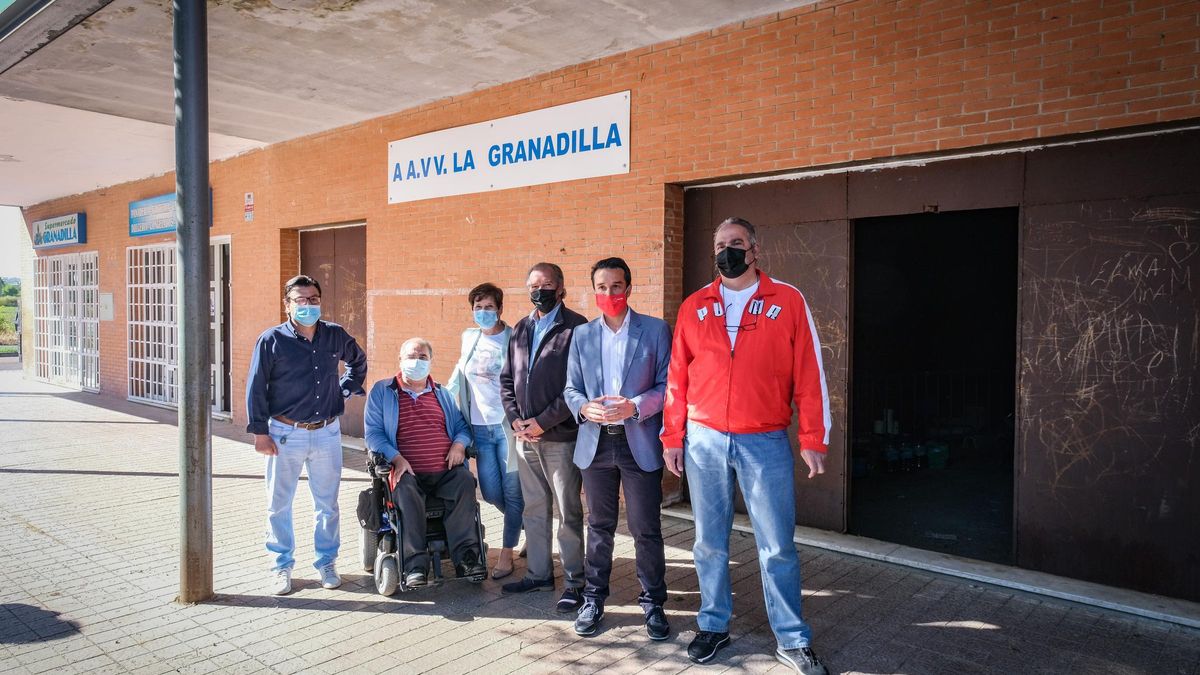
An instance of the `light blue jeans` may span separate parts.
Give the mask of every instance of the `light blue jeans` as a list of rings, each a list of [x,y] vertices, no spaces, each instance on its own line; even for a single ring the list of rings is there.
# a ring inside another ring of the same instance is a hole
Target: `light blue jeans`
[[[477,453],[477,466],[479,485],[483,500],[499,509],[504,515],[502,543],[503,548],[513,548],[518,544],[522,525],[522,514],[524,506],[519,477],[516,470],[508,471],[507,462],[509,450],[506,437],[501,424],[491,425],[473,425],[474,443]]]
[[[729,542],[733,519],[735,477],[740,486],[754,531],[768,619],[780,647],[786,649],[810,646],[812,628],[802,619],[800,562],[793,539],[795,523],[794,483],[794,459],[786,430],[749,434],[723,433],[688,421],[685,439],[685,465],[695,522],[694,562],[699,581],[701,601],[697,622],[701,631],[727,632],[733,608],[729,564]]]
[[[292,569],[294,565],[293,501],[302,469],[307,468],[308,484],[315,506],[314,543],[316,558],[314,565],[318,569],[336,560],[340,544],[338,495],[342,464],[342,451],[339,421],[312,431],[290,427],[271,419],[269,423],[269,434],[278,451],[278,455],[266,457],[267,531],[266,548],[275,561],[271,570]]]

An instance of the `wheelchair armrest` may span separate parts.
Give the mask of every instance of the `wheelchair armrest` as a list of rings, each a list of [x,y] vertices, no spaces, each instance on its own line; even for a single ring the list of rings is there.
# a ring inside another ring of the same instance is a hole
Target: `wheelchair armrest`
[[[478,455],[477,449],[472,445],[468,445],[465,449],[465,458],[476,458]]]

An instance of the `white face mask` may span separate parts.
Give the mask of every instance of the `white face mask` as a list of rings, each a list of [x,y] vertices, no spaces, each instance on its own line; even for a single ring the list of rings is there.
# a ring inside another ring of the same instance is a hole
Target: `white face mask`
[[[421,359],[403,359],[401,362],[401,371],[404,377],[411,381],[418,381],[426,379],[429,375],[431,363],[430,361]]]

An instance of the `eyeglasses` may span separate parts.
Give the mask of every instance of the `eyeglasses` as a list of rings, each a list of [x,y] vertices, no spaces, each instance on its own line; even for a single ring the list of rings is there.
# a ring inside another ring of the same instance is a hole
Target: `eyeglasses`
[[[321,297],[319,296],[299,297],[290,297],[286,299],[293,304],[302,306],[307,305],[317,306],[321,304]]]
[[[730,324],[726,323],[725,326],[728,332],[745,331],[752,331],[756,329],[759,316],[759,314],[750,314],[753,318],[749,323],[737,324]],[[726,305],[726,312],[729,308],[729,305]],[[745,317],[747,313],[743,313],[743,317]]]

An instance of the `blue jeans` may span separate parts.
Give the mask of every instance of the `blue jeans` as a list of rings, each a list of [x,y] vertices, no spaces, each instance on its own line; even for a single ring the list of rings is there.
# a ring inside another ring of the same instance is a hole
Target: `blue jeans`
[[[786,649],[810,646],[812,631],[801,615],[801,579],[799,557],[793,540],[795,524],[794,482],[794,459],[786,430],[748,434],[723,433],[689,421],[685,438],[685,466],[695,520],[694,562],[701,592],[701,604],[697,622],[701,631],[727,632],[732,612],[732,598],[729,565],[729,540],[732,527],[735,477],[741,489],[754,532],[767,614],[779,646]]]
[[[498,508],[504,515],[502,543],[503,548],[514,548],[518,543],[522,526],[522,514],[524,506],[518,471],[508,471],[507,462],[509,450],[506,437],[501,424],[491,425],[473,425],[474,443],[477,453],[477,467],[480,491],[484,501]]]
[[[308,482],[315,509],[314,529],[315,567],[319,569],[336,560],[340,544],[338,495],[342,464],[342,451],[339,421],[312,431],[290,427],[272,419],[269,423],[269,434],[278,451],[278,455],[266,457],[267,533],[266,548],[274,559],[273,570],[290,569],[294,566],[294,542],[292,506],[302,468],[307,467]]]

